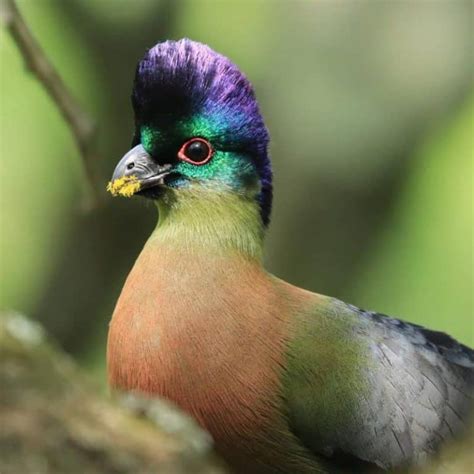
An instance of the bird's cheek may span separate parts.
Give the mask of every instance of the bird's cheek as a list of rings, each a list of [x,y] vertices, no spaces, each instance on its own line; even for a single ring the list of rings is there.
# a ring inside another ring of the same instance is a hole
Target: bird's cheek
[[[165,185],[171,188],[177,189],[185,186],[189,184],[191,180],[190,179],[187,175],[177,169],[174,169],[172,173],[165,178]]]
[[[176,165],[174,169],[175,173],[173,173],[177,179],[178,182],[183,183],[187,182],[188,183],[192,181],[200,180],[204,179],[204,175],[203,170],[204,166],[196,166],[185,162],[181,162]]]

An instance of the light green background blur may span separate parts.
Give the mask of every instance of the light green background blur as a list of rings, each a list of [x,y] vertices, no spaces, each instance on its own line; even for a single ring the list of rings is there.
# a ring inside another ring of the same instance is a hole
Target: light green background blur
[[[105,184],[117,160],[129,147],[133,124],[129,96],[136,60],[159,39],[187,36],[205,43],[234,59],[253,82],[271,133],[276,192],[273,220],[268,239],[267,266],[278,275],[311,290],[331,294],[352,303],[447,332],[473,346],[472,180],[473,176],[472,9],[471,2],[253,1],[74,1],[25,0],[18,3],[32,31],[81,104],[98,121],[101,163],[96,164]],[[107,323],[122,283],[156,218],[154,209],[135,200],[126,203],[104,196],[106,209],[83,216],[80,207],[84,179],[79,155],[67,126],[37,80],[28,71],[7,31],[0,31],[1,94],[1,189],[1,307],[20,310],[43,320],[64,346],[102,368]],[[84,285],[94,279],[94,293]]]

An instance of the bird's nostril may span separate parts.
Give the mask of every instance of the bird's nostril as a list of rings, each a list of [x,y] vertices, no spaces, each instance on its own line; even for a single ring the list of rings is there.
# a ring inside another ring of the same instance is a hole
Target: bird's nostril
[[[127,169],[129,170],[133,169],[135,165],[134,162],[131,162],[127,164]]]

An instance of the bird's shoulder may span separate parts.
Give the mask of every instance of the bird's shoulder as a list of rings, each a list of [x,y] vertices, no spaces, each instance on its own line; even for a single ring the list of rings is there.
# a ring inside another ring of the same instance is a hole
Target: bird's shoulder
[[[449,363],[467,368],[474,369],[474,350],[459,342],[449,335],[443,332],[428,329],[422,326],[399,319],[391,317],[382,313],[364,310],[352,305],[346,304],[347,308],[360,318],[361,325],[369,326],[388,337],[399,337],[403,338],[417,350],[432,352],[436,357],[440,357]]]

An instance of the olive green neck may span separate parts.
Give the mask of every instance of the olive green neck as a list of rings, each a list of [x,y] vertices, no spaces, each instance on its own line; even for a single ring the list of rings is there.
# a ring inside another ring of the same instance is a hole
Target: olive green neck
[[[235,252],[247,258],[262,261],[263,253],[264,228],[261,219],[257,202],[253,197],[242,195],[226,188],[213,189],[200,185],[193,185],[185,189],[168,189],[163,197],[158,201],[159,219],[152,238],[159,239],[164,243],[195,252],[201,250],[224,254]]]

